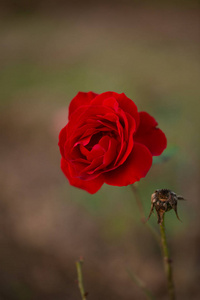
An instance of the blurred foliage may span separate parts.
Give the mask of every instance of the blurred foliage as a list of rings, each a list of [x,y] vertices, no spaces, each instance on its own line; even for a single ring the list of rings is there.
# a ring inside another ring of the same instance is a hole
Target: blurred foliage
[[[161,154],[163,155],[158,156],[154,156],[153,159],[153,164],[157,164],[165,162],[171,159],[178,151],[178,147],[176,146],[168,145],[166,150]]]
[[[9,0],[1,0],[1,7],[10,11],[17,12],[34,12],[46,9],[57,9],[59,10],[63,8],[76,6],[77,7],[84,7],[104,5],[118,5],[116,6],[123,5],[141,5],[141,1],[137,0],[96,0],[95,3],[91,0],[84,0],[86,1],[78,0],[67,1],[65,0]],[[143,0],[142,5],[150,5],[163,6],[163,5],[183,7],[193,7],[198,6],[198,0],[159,0],[151,0],[150,2],[147,0]]]

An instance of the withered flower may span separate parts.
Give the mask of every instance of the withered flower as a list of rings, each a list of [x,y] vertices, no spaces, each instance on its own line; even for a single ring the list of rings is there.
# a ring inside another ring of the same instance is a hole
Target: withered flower
[[[175,212],[178,219],[181,221],[178,215],[177,210],[177,201],[180,200],[184,200],[183,196],[177,195],[172,191],[168,189],[158,189],[152,194],[151,199],[151,206],[150,213],[147,219],[147,221],[148,221],[155,207],[157,214],[158,220],[158,224],[161,224],[163,221],[163,217],[165,212],[169,211],[173,208]]]

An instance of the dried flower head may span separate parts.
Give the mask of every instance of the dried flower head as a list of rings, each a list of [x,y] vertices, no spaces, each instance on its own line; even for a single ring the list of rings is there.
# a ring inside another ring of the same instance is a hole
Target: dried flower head
[[[158,220],[158,224],[161,224],[163,221],[163,217],[165,212],[172,210],[170,209],[174,209],[174,210],[178,219],[181,221],[178,215],[177,210],[177,201],[179,200],[183,200],[185,199],[181,196],[177,195],[172,191],[168,189],[158,189],[152,194],[151,199],[151,206],[150,213],[147,219],[147,221],[150,217],[155,207],[157,214]]]

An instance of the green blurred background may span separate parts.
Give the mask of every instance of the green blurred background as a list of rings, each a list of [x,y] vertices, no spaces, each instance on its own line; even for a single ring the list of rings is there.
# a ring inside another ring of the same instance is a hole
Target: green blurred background
[[[0,102],[1,146],[0,150],[1,180],[0,217],[0,300],[7,300],[58,300],[80,300],[76,279],[75,262],[80,256],[84,257],[84,281],[91,300],[119,300],[145,299],[140,289],[132,282],[127,273],[127,266],[140,277],[159,299],[167,299],[164,274],[159,248],[145,225],[141,224],[138,209],[130,187],[103,186],[94,196],[70,186],[60,169],[60,154],[57,144],[59,131],[66,123],[69,103],[78,91],[93,91],[99,93],[110,90],[125,94],[134,100],[140,110],[146,110],[156,118],[160,128],[167,134],[169,149],[165,155],[174,154],[170,159],[153,166],[146,178],[140,181],[138,187],[148,216],[150,208],[150,197],[156,188],[168,188],[185,197],[187,201],[179,203],[179,215],[183,222],[177,220],[173,211],[167,214],[166,223],[172,256],[178,299],[199,299],[200,262],[199,175],[200,168],[199,153],[200,67],[199,48],[199,9],[196,1],[151,1],[144,1],[142,6],[139,1],[70,1],[0,1]],[[149,221],[158,230],[155,215]]]

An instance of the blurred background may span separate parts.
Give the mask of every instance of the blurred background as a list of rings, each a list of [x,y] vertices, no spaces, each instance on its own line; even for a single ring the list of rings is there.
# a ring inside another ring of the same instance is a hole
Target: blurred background
[[[83,268],[85,287],[89,293],[88,300],[146,299],[141,290],[129,277],[127,268],[144,281],[158,299],[167,299],[164,273],[159,247],[146,226],[141,223],[138,209],[130,187],[103,186],[94,196],[70,186],[60,169],[60,155],[58,147],[58,133],[67,121],[68,104],[78,91],[92,91],[99,93],[110,90],[125,94],[135,102],[140,110],[146,110],[155,117],[168,139],[168,153],[174,154],[171,158],[153,166],[145,179],[141,180],[138,186],[147,217],[150,210],[150,197],[156,188],[168,188],[185,197],[187,201],[179,203],[178,210],[182,223],[176,219],[174,211],[169,212],[166,217],[167,234],[173,259],[175,281],[178,299],[199,299],[200,261],[200,221],[199,217],[200,201],[199,196],[200,168],[199,115],[200,103],[199,12],[197,1],[142,1],[109,1],[82,1],[3,0],[0,5],[0,113],[1,137],[0,160],[1,183],[0,194],[0,300],[7,300],[76,300],[80,299],[76,278],[75,262],[81,255],[85,259]],[[155,214],[149,222],[158,231]]]

